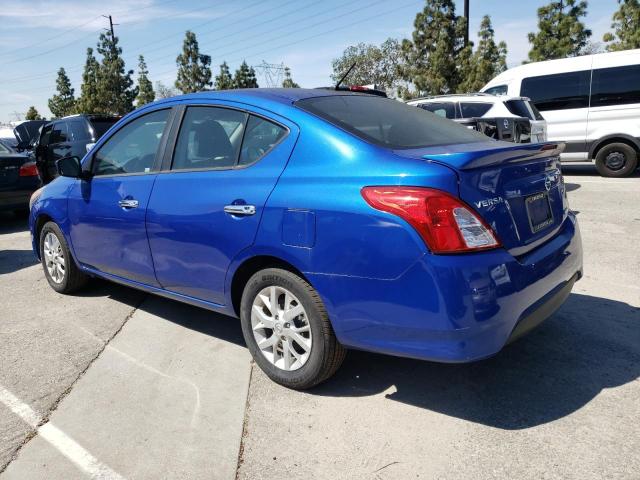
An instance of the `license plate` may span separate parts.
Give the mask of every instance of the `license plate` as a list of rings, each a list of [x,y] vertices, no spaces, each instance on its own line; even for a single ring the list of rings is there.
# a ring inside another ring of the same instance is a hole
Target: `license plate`
[[[541,192],[536,194],[526,197],[525,201],[531,229],[534,234],[554,223],[554,221],[547,192]]]

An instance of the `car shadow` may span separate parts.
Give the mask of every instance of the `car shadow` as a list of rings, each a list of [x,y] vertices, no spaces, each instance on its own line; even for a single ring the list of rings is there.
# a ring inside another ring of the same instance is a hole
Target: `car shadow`
[[[571,192],[579,189],[580,187],[581,189],[581,185],[577,183],[572,183],[566,182],[565,185],[567,192]]]
[[[594,163],[581,163],[572,164],[566,163],[561,166],[562,171],[563,175],[578,176],[589,176],[602,178],[606,180],[606,178],[600,176],[596,168]],[[640,178],[640,168],[633,173],[633,174],[625,178]]]
[[[557,420],[582,408],[604,389],[619,386],[636,380],[640,375],[640,310],[625,303],[581,294],[572,294],[560,310],[539,328],[490,359],[469,364],[440,364],[352,351],[335,377],[309,392],[316,395],[341,397],[376,395],[391,389],[385,398],[473,422],[507,430],[525,429]]]
[[[32,250],[0,250],[0,274],[7,274],[12,273],[39,263]]]

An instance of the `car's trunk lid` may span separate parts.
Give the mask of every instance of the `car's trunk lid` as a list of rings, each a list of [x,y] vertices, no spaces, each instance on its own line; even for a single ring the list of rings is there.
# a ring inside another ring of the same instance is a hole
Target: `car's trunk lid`
[[[567,214],[567,205],[564,186],[560,169],[559,155],[563,149],[564,145],[550,144],[508,145],[498,142],[482,143],[395,151],[398,155],[422,159],[447,166],[456,171],[459,179],[459,196],[493,228],[503,246],[514,255],[521,255],[550,239],[559,229]]]

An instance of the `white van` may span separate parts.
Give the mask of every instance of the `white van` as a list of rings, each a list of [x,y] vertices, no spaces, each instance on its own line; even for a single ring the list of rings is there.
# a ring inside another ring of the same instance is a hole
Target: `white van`
[[[630,50],[525,64],[508,70],[498,75],[483,88],[482,92],[498,95],[504,94],[529,97],[547,121],[547,136],[550,141],[561,141],[566,143],[566,149],[562,156],[562,161],[583,161],[595,159],[597,169],[602,176],[620,177],[630,175],[637,169],[640,152],[640,49]]]

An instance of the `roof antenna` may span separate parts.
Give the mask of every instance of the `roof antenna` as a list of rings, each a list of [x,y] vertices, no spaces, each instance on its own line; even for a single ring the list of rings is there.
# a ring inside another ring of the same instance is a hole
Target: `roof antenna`
[[[353,69],[356,66],[357,62],[354,62],[344,75],[341,77],[335,86],[335,90],[339,90],[340,85],[341,85],[346,78]]]

